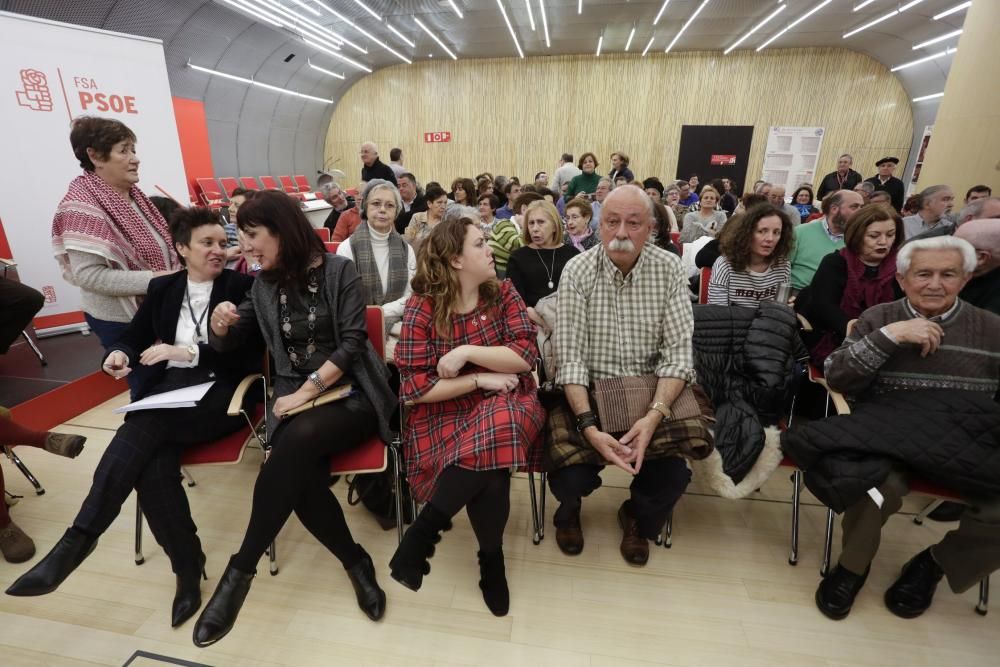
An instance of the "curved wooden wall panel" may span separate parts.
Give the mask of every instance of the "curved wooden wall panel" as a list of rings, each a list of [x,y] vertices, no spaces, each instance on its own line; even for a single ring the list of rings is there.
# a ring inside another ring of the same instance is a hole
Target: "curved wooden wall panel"
[[[377,142],[384,162],[393,146],[403,148],[405,165],[423,182],[437,180],[447,187],[453,178],[488,171],[530,179],[536,171],[554,169],[562,152],[595,151],[605,174],[610,168],[609,154],[618,149],[629,155],[636,177],[674,177],[682,125],[754,125],[748,181],[756,179],[762,167],[768,129],[771,125],[820,126],[827,128],[817,172],[823,174],[834,169],[837,157],[846,151],[855,157],[855,168],[867,177],[875,174],[874,160],[894,154],[905,164],[912,136],[912,111],[903,87],[886,67],[866,55],[843,49],[816,48],[740,52],[725,56],[718,52],[686,52],[642,58],[637,55],[571,56],[422,62],[383,69],[358,81],[340,100],[332,116],[325,141],[325,163],[346,172],[349,186],[360,178],[359,144],[366,139]],[[451,131],[451,143],[423,143],[425,131]]]

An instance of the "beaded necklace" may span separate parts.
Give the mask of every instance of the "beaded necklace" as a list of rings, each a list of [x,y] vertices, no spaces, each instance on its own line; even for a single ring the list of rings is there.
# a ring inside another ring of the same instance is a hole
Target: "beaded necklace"
[[[279,287],[279,297],[281,325],[281,334],[287,345],[286,349],[292,364],[297,367],[307,362],[316,350],[315,341],[315,325],[319,285],[317,269],[312,267],[307,273],[307,289],[310,293],[308,305],[307,326],[307,343],[302,357],[292,343],[292,332],[291,315],[288,305],[288,294],[284,287]]]

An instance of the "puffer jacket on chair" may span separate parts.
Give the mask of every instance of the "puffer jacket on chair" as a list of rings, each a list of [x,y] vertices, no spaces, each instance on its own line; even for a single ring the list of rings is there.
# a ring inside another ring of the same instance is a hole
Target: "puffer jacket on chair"
[[[727,498],[741,498],[753,492],[763,484],[782,460],[777,422],[786,414],[797,383],[796,376],[797,360],[808,359],[808,354],[798,335],[798,323],[793,309],[775,302],[762,302],[757,309],[708,305],[695,305],[693,344],[698,381],[709,395],[715,408],[715,452],[706,459],[694,463],[695,472],[702,477],[715,492]]]

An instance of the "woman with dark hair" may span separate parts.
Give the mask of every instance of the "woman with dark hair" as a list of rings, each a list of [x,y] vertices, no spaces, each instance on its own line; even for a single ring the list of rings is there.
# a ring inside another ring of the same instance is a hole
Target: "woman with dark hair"
[[[627,183],[633,182],[635,178],[633,172],[629,169],[630,159],[625,153],[618,151],[611,154],[610,158],[612,162],[612,169],[608,175],[613,183],[620,177],[623,177]]]
[[[651,203],[653,204],[654,219],[655,223],[654,228],[654,233],[649,240],[656,246],[673,253],[679,255],[680,251],[674,244],[671,234],[677,231],[676,219],[673,218],[672,211],[659,202],[655,201]]]
[[[413,247],[415,254],[419,249],[420,245],[424,239],[435,226],[440,223],[450,203],[447,194],[438,183],[429,183],[425,191],[426,211],[415,213],[404,231],[404,238]]]
[[[844,233],[845,247],[827,255],[822,259],[810,285],[801,291],[796,301],[796,305],[813,327],[815,341],[810,347],[811,361],[821,368],[827,356],[838,347],[846,336],[848,323],[870,307],[902,298],[903,294],[896,280],[896,254],[904,239],[903,219],[892,208],[870,203],[858,210],[847,222]]]
[[[796,189],[792,197],[792,206],[798,210],[803,223],[807,221],[809,217],[819,212],[814,205],[814,194],[812,188],[806,185],[802,185]]]
[[[565,209],[565,227],[564,244],[574,246],[579,252],[583,252],[599,244],[600,240],[591,226],[591,220],[593,216],[593,210],[589,202],[580,198],[576,198],[567,203]]]
[[[496,196],[490,193],[480,194],[477,201],[480,218],[480,225],[487,237],[491,232],[498,221],[495,216],[496,210],[499,206],[499,202]]]
[[[466,178],[456,178],[451,185],[452,191],[449,198],[453,200],[455,204],[465,206],[473,206],[477,196],[477,187],[473,180]]]
[[[129,411],[98,463],[91,488],[71,526],[46,556],[6,591],[22,597],[51,593],[81,564],[120,512],[121,506],[133,489],[157,541],[166,551],[177,580],[171,623],[175,628],[193,615],[201,605],[200,582],[206,563],[181,480],[180,462],[184,447],[210,442],[240,429],[244,419],[225,415],[235,388],[246,374],[259,370],[262,346],[224,355],[208,346],[208,312],[219,303],[243,298],[254,279],[223,268],[227,240],[219,214],[206,208],[179,209],[172,217],[171,234],[185,270],[152,280],[146,296],[131,323],[108,350],[101,369],[117,379],[129,376],[140,366],[150,369],[136,389],[138,398],[214,381],[213,385],[195,407]]]
[[[66,281],[80,288],[81,303],[87,323],[97,336],[107,351],[124,331],[135,313],[151,279],[178,271],[179,265],[167,222],[150,200],[137,186],[139,161],[135,151],[136,135],[119,120],[84,116],[73,120],[70,138],[73,151],[84,172],[70,183],[69,190],[58,206],[51,229],[53,247]],[[128,380],[133,396],[143,375],[141,371],[132,374]]]
[[[595,192],[601,177],[596,170],[599,165],[595,154],[591,152],[586,152],[579,159],[578,165],[582,173],[573,177],[570,181],[565,197],[567,202],[575,197],[579,194],[589,194]]]
[[[401,399],[414,405],[406,424],[406,472],[415,499],[426,503],[389,563],[392,577],[411,590],[419,590],[441,532],[464,506],[479,543],[480,586],[486,606],[497,616],[506,615],[510,604],[502,550],[503,532],[509,515],[510,469],[539,470],[541,455],[538,439],[546,415],[539,402],[531,372],[537,359],[536,332],[520,296],[510,282],[497,283],[490,247],[473,216],[447,220],[433,230],[419,255],[413,295],[408,303],[396,359],[401,375]]]
[[[295,201],[280,192],[262,192],[241,207],[236,220],[247,239],[247,252],[263,267],[249,294],[238,306],[229,301],[217,305],[211,315],[211,343],[217,350],[234,350],[262,336],[275,363],[267,428],[270,453],[256,480],[249,523],[239,550],[232,556],[215,592],[196,623],[193,640],[200,647],[215,643],[231,630],[250,588],[257,563],[293,511],[312,535],[338,558],[353,586],[359,607],[373,621],[383,617],[386,596],[377,584],[372,558],[353,539],[339,502],[329,489],[329,456],[353,449],[375,434],[390,442],[389,420],[397,401],[388,385],[388,369],[367,341],[365,288],[354,262],[328,253]],[[317,406],[292,416],[288,414],[332,388],[350,385],[353,390],[346,398]]]
[[[792,224],[784,212],[769,204],[761,204],[751,208],[742,215],[736,216],[726,225],[720,238],[720,255],[713,265],[709,286],[708,303],[716,305],[735,305],[756,308],[760,301],[772,300],[776,297],[779,284],[790,282],[790,265],[788,259],[793,245]]]

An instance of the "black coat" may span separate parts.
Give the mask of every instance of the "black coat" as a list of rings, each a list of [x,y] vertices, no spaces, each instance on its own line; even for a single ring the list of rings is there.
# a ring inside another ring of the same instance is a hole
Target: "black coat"
[[[135,368],[143,351],[155,343],[174,344],[178,319],[181,315],[188,275],[186,270],[159,277],[150,281],[147,292],[136,314],[117,342],[109,348],[104,358],[113,351],[122,351],[128,356],[130,367]],[[244,349],[237,353],[219,353],[204,342],[199,346],[199,367],[212,370],[219,380],[226,380],[236,384],[249,373],[259,371],[263,357],[263,345],[259,343],[255,349]],[[252,286],[254,278],[226,269],[214,282],[209,302],[209,309],[203,326],[207,327],[213,310],[220,302],[228,301],[239,306]],[[145,382],[138,389],[136,398],[142,398],[159,382],[166,370],[167,362],[163,361],[153,366]]]
[[[698,381],[707,392],[715,408],[715,446],[722,458],[723,472],[737,484],[750,471],[764,447],[764,427],[776,424],[785,415],[794,391],[797,360],[808,356],[798,336],[797,318],[791,308],[774,302],[762,302],[757,309],[709,305],[694,306],[694,324],[693,345]]]
[[[805,473],[805,484],[818,499],[836,512],[841,512],[863,498],[868,490],[882,483],[893,468],[903,468],[930,482],[972,498],[990,498],[1000,495],[1000,406],[985,392],[936,390],[898,391],[878,395],[857,404],[850,414],[797,425],[782,435],[782,449]]]
[[[411,204],[410,210],[406,211],[405,209],[401,211],[395,222],[395,228],[398,233],[403,234],[406,228],[410,222],[414,214],[420,212],[426,212],[428,209],[424,195],[417,195]]]
[[[381,162],[377,157],[371,166],[362,166],[361,180],[366,182],[375,179],[382,179],[388,181],[394,185],[397,185],[397,180],[394,172],[389,166]]]

